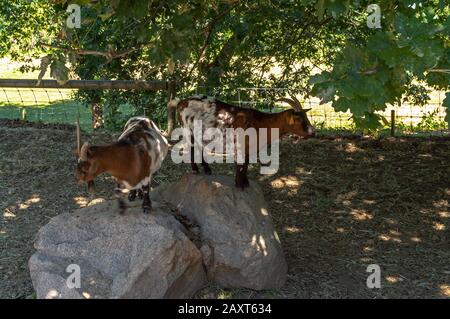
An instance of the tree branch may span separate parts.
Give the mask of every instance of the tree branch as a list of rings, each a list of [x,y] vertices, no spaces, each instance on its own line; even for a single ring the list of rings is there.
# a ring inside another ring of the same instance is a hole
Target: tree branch
[[[105,51],[89,50],[78,49],[56,46],[43,43],[40,43],[40,45],[46,47],[61,50],[67,52],[73,52],[79,55],[90,55],[103,56],[109,60],[111,60],[119,58],[129,54],[138,50],[145,46],[144,44],[139,46],[135,48],[133,48],[120,52],[116,52],[112,50]]]
[[[239,2],[239,0],[222,12],[215,18],[212,20],[206,28],[206,37],[204,42],[200,50],[199,51],[198,57],[194,64],[189,72],[189,79],[191,76],[193,71],[204,57],[205,55],[206,49],[210,42],[210,40],[212,36],[213,31],[217,23],[221,20],[233,9],[238,6]]]

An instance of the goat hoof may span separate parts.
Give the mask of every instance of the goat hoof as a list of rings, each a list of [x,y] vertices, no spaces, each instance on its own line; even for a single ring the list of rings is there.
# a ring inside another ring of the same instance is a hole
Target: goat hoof
[[[130,192],[128,196],[128,199],[130,202],[135,200],[136,198],[136,193],[134,192]]]
[[[126,212],[127,207],[121,198],[120,200],[119,198],[118,202],[118,206],[119,212],[120,214],[124,214],[125,210]]]
[[[248,187],[249,187],[249,183],[248,181],[245,181],[241,182],[236,182],[235,185],[236,188],[239,188],[243,190]]]
[[[143,213],[146,214],[150,214],[152,209],[150,208],[152,207],[144,207],[143,209]]]
[[[206,175],[211,175],[212,173],[211,169],[205,169],[204,172]]]

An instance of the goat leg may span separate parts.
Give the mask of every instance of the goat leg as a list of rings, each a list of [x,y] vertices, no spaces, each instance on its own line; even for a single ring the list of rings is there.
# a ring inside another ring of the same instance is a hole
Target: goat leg
[[[208,163],[206,163],[205,159],[203,157],[203,151],[202,154],[202,161],[203,173],[204,171],[206,175],[211,175],[211,168],[210,168]]]
[[[193,174],[197,174],[199,173],[199,169],[196,163],[195,162],[195,155],[194,138],[192,134],[191,139],[191,153],[190,151],[191,159],[190,157],[191,163],[191,167]]]
[[[126,211],[127,207],[121,196],[122,194],[120,186],[122,185],[118,184],[117,184],[114,192],[116,197],[118,201],[118,204],[119,214],[123,215]]]
[[[249,158],[248,155],[246,155],[244,164],[236,164],[236,165],[235,186],[243,189],[249,186],[249,181],[247,175],[248,166],[249,162]]]
[[[202,163],[201,164],[203,168],[205,174],[207,175],[211,175],[212,172],[210,167],[208,163],[204,161],[203,157],[202,159]]]
[[[127,208],[126,204],[125,203],[122,198],[118,198],[118,202],[119,214],[122,215],[126,212]]]
[[[142,203],[143,212],[144,214],[148,214],[150,213],[152,208],[152,204],[149,196],[150,184],[149,182],[149,184],[142,187],[143,197],[143,205]]]
[[[144,197],[142,189],[139,189],[137,192],[138,196],[140,200],[143,200]]]

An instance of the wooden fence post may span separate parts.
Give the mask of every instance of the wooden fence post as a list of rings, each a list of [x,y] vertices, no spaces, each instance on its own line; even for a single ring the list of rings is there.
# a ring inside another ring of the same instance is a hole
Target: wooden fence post
[[[168,102],[167,106],[168,110],[167,109],[168,119],[168,128],[167,133],[168,131],[168,136],[170,137],[175,127],[176,121],[176,107],[173,106],[173,103],[168,103],[176,97],[176,82],[172,80],[168,82],[168,86],[167,90],[168,94]]]

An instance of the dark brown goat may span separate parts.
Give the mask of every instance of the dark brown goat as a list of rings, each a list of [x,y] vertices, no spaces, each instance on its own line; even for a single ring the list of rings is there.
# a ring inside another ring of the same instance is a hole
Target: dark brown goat
[[[291,99],[282,98],[278,100],[289,103],[294,108],[278,113],[266,113],[251,109],[231,105],[224,102],[203,96],[195,96],[177,102],[177,108],[179,121],[183,127],[192,131],[194,121],[201,120],[204,128],[217,128],[221,129],[232,128],[236,129],[241,127],[244,131],[249,128],[254,128],[259,133],[260,129],[267,128],[267,139],[269,145],[272,140],[271,133],[272,128],[278,129],[280,138],[285,135],[292,134],[304,137],[313,137],[316,131],[309,121],[306,113],[308,109],[302,109],[299,101],[294,97]],[[243,188],[248,186],[247,170],[249,162],[248,157],[248,143],[245,150],[245,162],[241,164],[236,163],[236,168],[235,183],[237,187]],[[194,161],[194,141],[192,133],[191,136],[191,167],[194,173],[198,173],[199,170],[197,165]],[[208,164],[202,159],[201,164],[206,174],[211,174],[211,170]],[[261,146],[258,138],[258,148]]]

